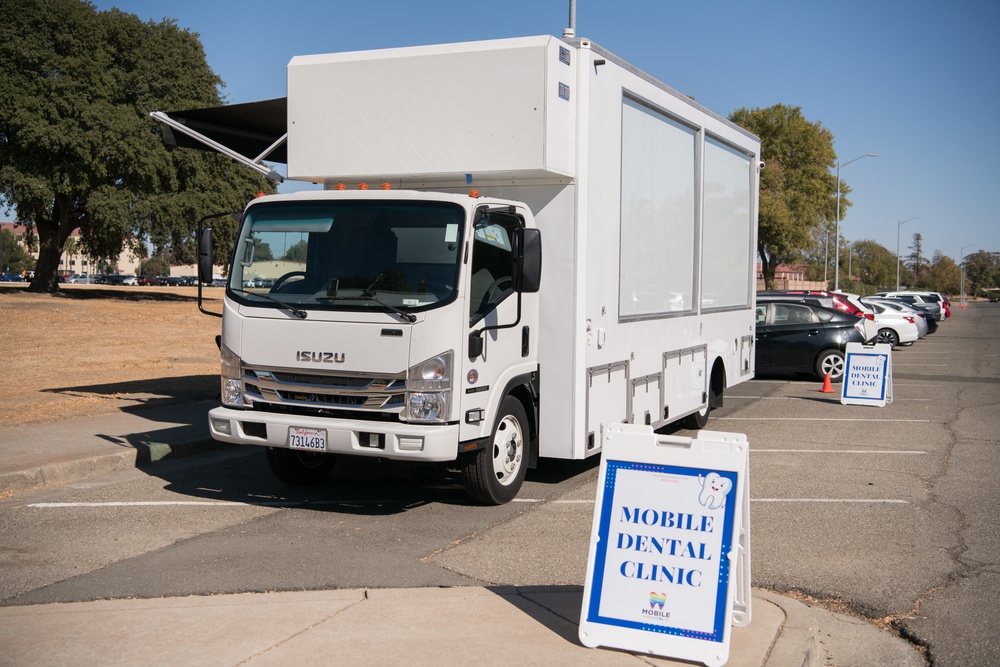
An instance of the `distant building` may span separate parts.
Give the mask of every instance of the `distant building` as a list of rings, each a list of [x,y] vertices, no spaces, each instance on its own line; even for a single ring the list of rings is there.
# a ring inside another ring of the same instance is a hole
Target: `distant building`
[[[136,258],[126,250],[119,255],[116,261],[103,262],[100,258],[90,257],[84,254],[80,242],[81,232],[78,227],[71,234],[64,248],[57,271],[62,275],[100,273],[95,267],[109,265],[113,273],[128,275],[136,275],[138,271],[140,258]],[[31,248],[27,242],[27,235],[28,231],[25,226],[14,222],[0,222],[0,228],[10,231],[21,245],[36,261],[38,257],[37,240]],[[93,265],[94,271],[90,270]]]
[[[826,290],[829,286],[823,281],[812,281],[806,280],[806,263],[792,265],[780,264],[775,268],[775,290]],[[762,265],[758,262],[756,267],[757,275],[757,291],[765,289]]]

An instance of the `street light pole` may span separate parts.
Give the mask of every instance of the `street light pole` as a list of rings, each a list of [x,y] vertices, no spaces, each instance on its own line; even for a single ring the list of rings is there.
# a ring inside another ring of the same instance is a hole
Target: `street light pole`
[[[824,259],[824,289],[828,289],[828,256],[829,236],[829,232],[828,225],[827,223],[826,228],[824,247],[825,248]]]
[[[839,234],[840,212],[841,186],[840,174],[841,168],[865,157],[877,157],[876,153],[867,153],[842,164],[838,159],[837,166],[837,188],[836,193],[837,201],[835,247],[835,286],[834,291],[839,291]]]
[[[901,221],[897,223],[897,246],[896,250],[897,264],[896,286],[895,290],[899,292],[900,286],[900,229],[902,225],[910,221],[919,219],[917,216],[909,219]]]
[[[960,307],[965,309],[965,273],[964,262],[965,258],[964,249],[979,245],[974,243],[964,246],[960,250],[961,275],[960,300]]]

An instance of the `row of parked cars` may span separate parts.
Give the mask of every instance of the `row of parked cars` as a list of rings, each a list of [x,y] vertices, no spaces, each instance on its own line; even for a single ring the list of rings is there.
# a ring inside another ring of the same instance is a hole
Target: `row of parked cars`
[[[766,291],[757,293],[755,356],[757,375],[810,373],[823,380],[828,374],[833,382],[840,382],[844,376],[846,344],[872,342],[887,344],[891,347],[912,345],[922,337],[936,331],[939,323],[951,315],[948,298],[936,292],[884,292],[868,297],[839,292],[815,291]],[[865,319],[876,324],[877,334],[872,341],[866,340]]]
[[[196,284],[196,278],[192,276],[163,276],[141,275],[137,276],[116,274],[99,274],[92,276],[85,274],[74,274],[65,278],[65,282],[79,284],[87,283],[92,284],[121,285],[158,286],[164,285],[171,286],[187,286]]]

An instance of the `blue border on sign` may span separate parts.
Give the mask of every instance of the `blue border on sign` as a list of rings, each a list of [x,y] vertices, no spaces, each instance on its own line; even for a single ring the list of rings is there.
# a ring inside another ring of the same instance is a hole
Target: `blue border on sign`
[[[845,374],[843,380],[843,388],[842,397],[852,400],[869,400],[875,402],[880,402],[885,400],[886,396],[886,390],[888,383],[888,355],[882,353],[862,352],[848,352],[845,361]],[[859,357],[873,357],[883,359],[883,366],[879,396],[872,396],[858,395],[849,391],[849,383],[848,379],[852,361]]]
[[[738,473],[714,469],[690,468],[630,461],[607,460],[602,500],[602,508],[598,529],[598,539],[591,582],[591,593],[587,609],[587,618],[589,622],[721,643],[724,639],[726,625],[726,608],[730,569],[729,554],[732,548]],[[617,470],[628,470],[695,477],[715,473],[730,480],[732,484],[732,497],[727,501],[724,515],[723,532],[719,556],[720,572],[715,594],[716,600],[712,632],[707,633],[674,626],[656,625],[600,615],[600,605],[610,532],[611,515],[616,487]]]

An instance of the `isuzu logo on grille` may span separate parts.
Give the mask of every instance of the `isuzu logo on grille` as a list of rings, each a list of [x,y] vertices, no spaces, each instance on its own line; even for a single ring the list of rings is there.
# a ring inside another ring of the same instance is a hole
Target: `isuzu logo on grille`
[[[306,351],[296,351],[296,361],[318,363],[344,363],[346,357],[345,353],[322,352]]]

